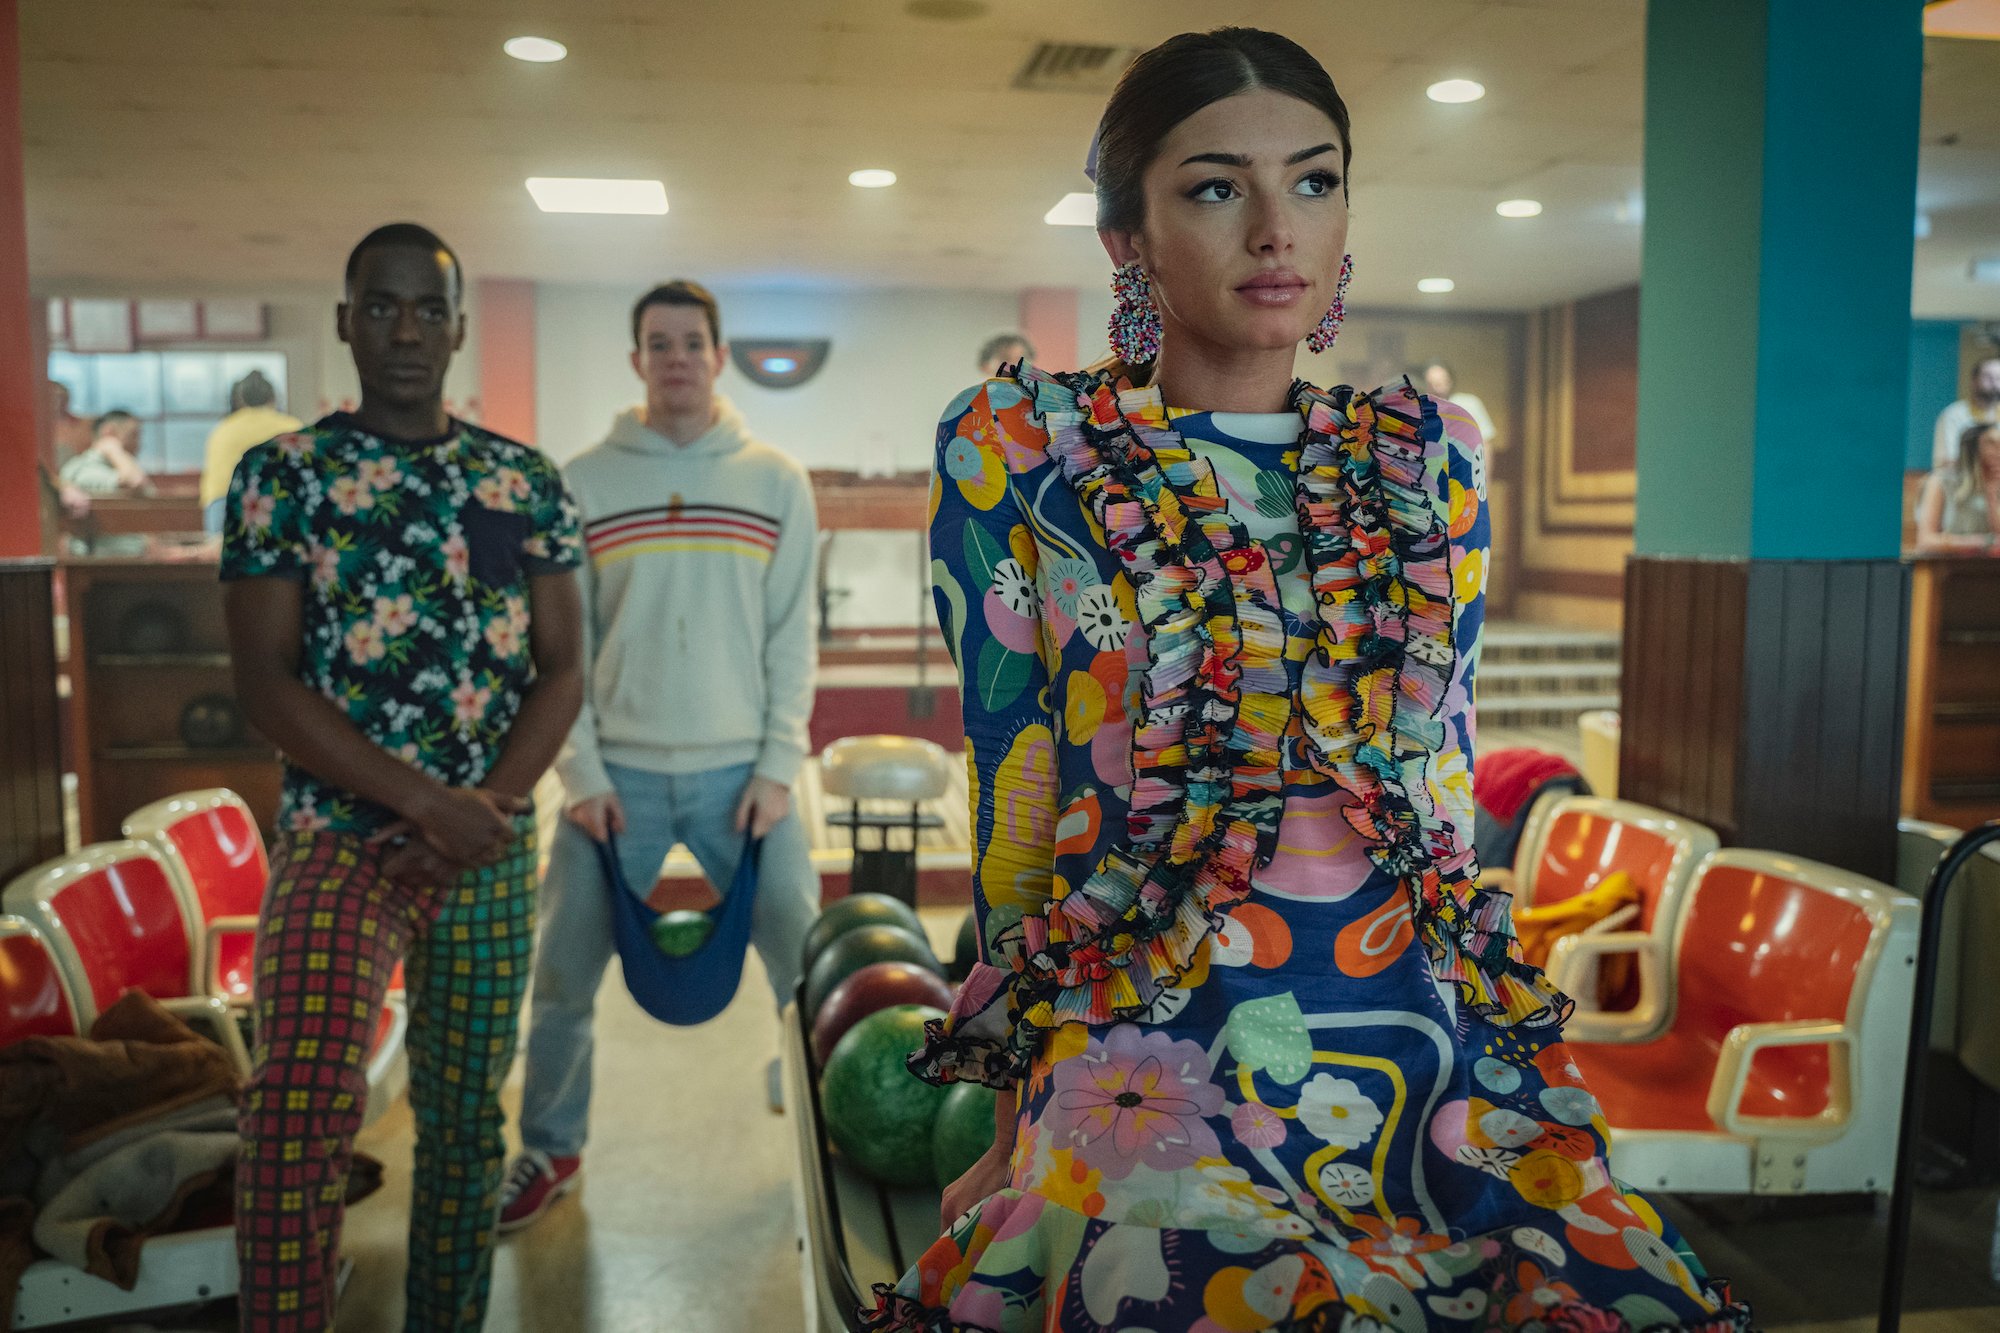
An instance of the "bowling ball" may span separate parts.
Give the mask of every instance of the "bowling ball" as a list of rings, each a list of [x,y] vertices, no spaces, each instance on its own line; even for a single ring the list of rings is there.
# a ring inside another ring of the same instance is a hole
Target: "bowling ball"
[[[995,1094],[992,1089],[973,1083],[958,1083],[950,1086],[939,1112],[933,1133],[932,1152],[936,1183],[941,1189],[948,1186],[973,1166],[995,1142],[994,1108]]]
[[[822,1114],[834,1146],[862,1172],[883,1183],[905,1186],[930,1185],[934,1175],[931,1146],[937,1116],[947,1090],[918,1080],[906,1067],[906,1057],[924,1041],[924,1021],[943,1017],[942,1011],[926,1005],[899,1005],[865,1016],[836,1043],[822,1075],[819,1092]]]
[[[871,1013],[899,1004],[923,1004],[947,1010],[954,999],[951,987],[931,970],[919,964],[899,961],[869,963],[835,986],[815,1014],[812,1027],[812,1045],[815,1059],[823,1064],[841,1037],[859,1021]]]
[[[651,938],[661,953],[674,958],[686,957],[698,951],[713,931],[713,920],[707,913],[694,910],[677,910],[665,913],[654,920],[650,928]]]
[[[188,641],[188,622],[178,607],[162,601],[141,601],[130,606],[119,616],[113,640],[115,652],[137,655],[172,655],[186,651]]]
[[[820,953],[838,936],[863,925],[889,925],[903,927],[922,940],[926,936],[915,909],[897,899],[881,894],[859,893],[837,900],[822,911],[809,932],[803,948],[802,967],[809,970]]]
[[[979,961],[978,950],[977,919],[974,912],[968,911],[961,924],[956,940],[952,962],[947,970],[947,978],[955,982],[961,982],[969,976],[974,964]]]
[[[827,998],[842,981],[873,962],[898,961],[914,964],[941,975],[942,970],[925,939],[903,927],[870,923],[845,932],[832,941],[815,959],[807,973],[804,994],[805,1017],[814,1019]]]
[[[184,743],[191,748],[225,748],[239,744],[244,737],[244,720],[237,702],[229,695],[210,693],[195,697],[183,707],[179,720],[179,731]]]

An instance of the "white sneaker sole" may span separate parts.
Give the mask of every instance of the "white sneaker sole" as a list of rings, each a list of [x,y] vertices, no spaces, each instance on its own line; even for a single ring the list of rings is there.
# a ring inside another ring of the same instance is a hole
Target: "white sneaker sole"
[[[528,1227],[545,1215],[551,1207],[572,1192],[582,1183],[581,1169],[551,1188],[536,1210],[511,1222],[501,1221],[496,1224],[496,1235],[504,1236]]]

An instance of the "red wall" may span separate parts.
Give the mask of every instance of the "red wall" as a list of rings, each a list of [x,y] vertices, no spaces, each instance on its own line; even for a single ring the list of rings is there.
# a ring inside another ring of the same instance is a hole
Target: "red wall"
[[[33,306],[29,294],[25,216],[20,91],[20,54],[16,0],[0,0],[0,557],[34,555],[41,553],[40,486],[37,477],[36,403],[44,377],[35,359],[32,332]]]

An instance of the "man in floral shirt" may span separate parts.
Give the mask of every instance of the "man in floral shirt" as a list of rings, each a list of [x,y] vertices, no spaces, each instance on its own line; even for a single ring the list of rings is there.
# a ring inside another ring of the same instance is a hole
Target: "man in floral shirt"
[[[498,1091],[510,1063],[530,958],[537,862],[529,795],[574,720],[582,697],[578,517],[556,469],[535,450],[447,416],[443,376],[464,335],[457,257],[429,230],[399,223],[370,233],[350,256],[338,322],[362,381],[361,407],[251,449],[237,467],[225,504],[222,572],[238,692],[249,718],[286,756],[279,839],[258,931],[255,1064],[243,1105],[236,1201],[244,1329],[301,1330],[330,1328],[346,1175],[367,1091],[365,1067],[392,970],[406,964],[410,1097],[417,1125],[406,1327],[476,1330],[483,1319],[504,1147]]]

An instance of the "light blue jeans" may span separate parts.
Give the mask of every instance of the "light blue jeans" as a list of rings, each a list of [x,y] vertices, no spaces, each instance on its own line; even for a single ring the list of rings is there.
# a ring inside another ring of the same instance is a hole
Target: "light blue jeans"
[[[608,893],[591,838],[565,817],[554,838],[540,906],[542,931],[533,978],[521,1123],[523,1145],[556,1156],[577,1155],[586,1140],[592,1074],[594,1001],[615,946]],[[687,774],[659,774],[617,765],[605,766],[625,814],[625,831],[618,839],[620,860],[632,892],[649,894],[665,858],[676,845],[686,845],[718,894],[729,891],[745,842],[734,826],[735,807],[754,769],[747,765]],[[798,981],[804,941],[819,909],[820,888],[803,826],[795,809],[764,838],[751,935],[780,1006],[789,1001]]]

